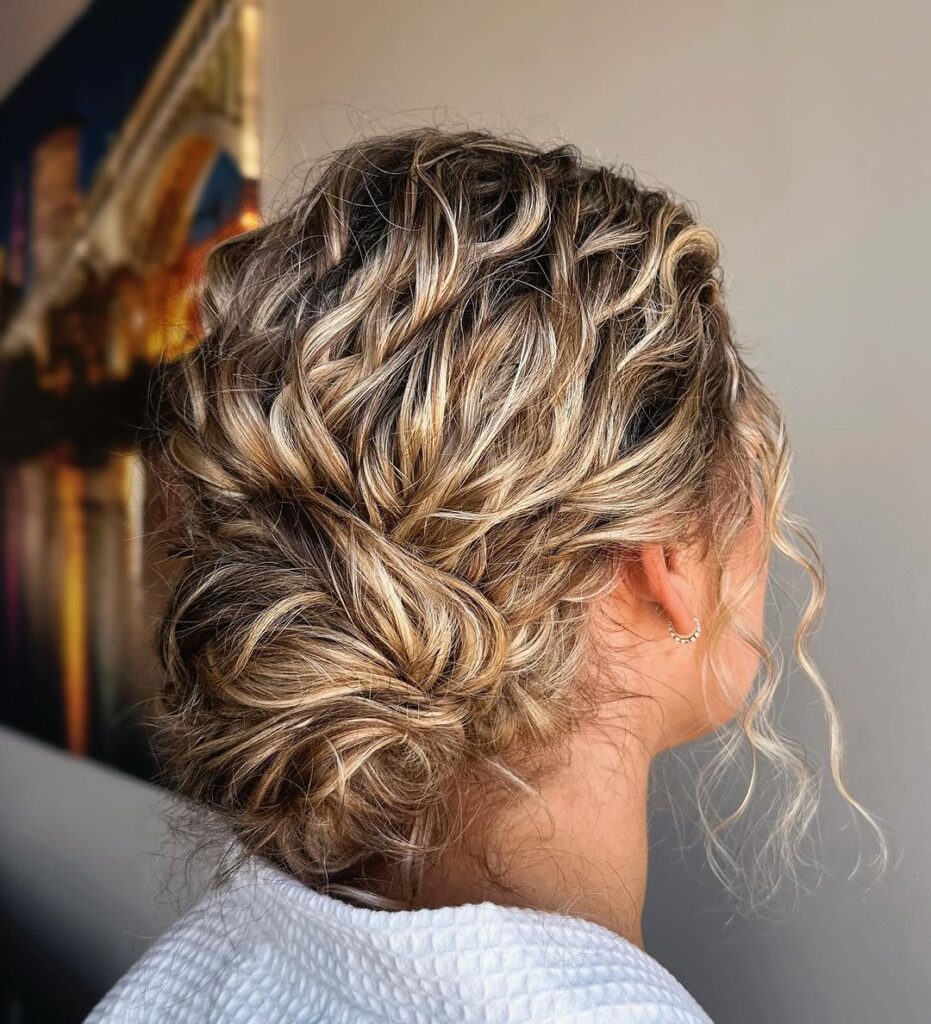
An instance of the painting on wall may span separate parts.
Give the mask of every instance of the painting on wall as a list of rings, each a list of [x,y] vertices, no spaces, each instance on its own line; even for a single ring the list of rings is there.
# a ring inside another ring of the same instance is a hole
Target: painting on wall
[[[126,4],[121,0],[96,0],[0,103],[0,348],[0,721],[65,748],[148,778],[154,770],[147,722],[158,677],[153,644],[154,625],[165,592],[166,558],[157,541],[158,493],[140,455],[139,440],[145,409],[165,365],[195,345],[198,333],[197,283],[206,254],[219,240],[257,225],[256,186],[258,171],[257,76],[259,9],[255,0],[162,0],[157,4]]]

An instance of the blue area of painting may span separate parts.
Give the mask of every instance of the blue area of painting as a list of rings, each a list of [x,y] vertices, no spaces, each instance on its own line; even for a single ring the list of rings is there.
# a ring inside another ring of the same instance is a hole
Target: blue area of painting
[[[125,0],[96,0],[14,88],[0,106],[0,246],[9,244],[15,182],[28,189],[33,149],[52,131],[65,124],[77,124],[81,132],[80,183],[86,189],[178,24],[191,0],[158,0],[154,2],[129,2]]]
[[[215,161],[201,191],[192,221],[188,240],[195,245],[202,243],[215,234],[238,214],[241,203],[243,179],[233,159],[226,152],[221,152]]]

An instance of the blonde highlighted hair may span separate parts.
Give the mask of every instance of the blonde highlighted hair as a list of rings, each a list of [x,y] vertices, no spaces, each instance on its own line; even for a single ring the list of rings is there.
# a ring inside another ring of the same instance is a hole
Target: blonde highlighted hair
[[[528,780],[585,712],[586,606],[613,578],[618,560],[646,543],[706,542],[722,566],[761,501],[769,541],[805,567],[814,587],[796,639],[797,654],[826,700],[832,731],[835,776],[843,791],[834,709],[805,650],[805,636],[821,605],[823,586],[817,552],[797,547],[785,503],[789,456],[780,410],[741,355],[724,306],[716,240],[681,201],[622,172],[587,165],[571,146],[543,149],[482,133],[428,130],[361,142],[336,155],[285,216],[221,245],[210,258],[204,296],[205,338],[174,370],[162,459],[177,508],[172,524],[182,562],[160,637],[169,763],[179,789],[219,812],[244,844],[317,889],[376,903],[384,898],[369,879],[386,865],[402,883],[401,905],[415,901],[421,868],[451,837],[455,793],[466,784]],[[816,789],[811,770],[768,722],[779,671],[762,646],[766,671],[738,726],[698,782],[701,794],[733,755],[734,736],[793,783],[769,844],[789,861],[813,813]],[[726,870],[728,826],[701,802],[712,862]],[[729,628],[735,608],[723,606],[704,627],[713,672],[715,640]]]

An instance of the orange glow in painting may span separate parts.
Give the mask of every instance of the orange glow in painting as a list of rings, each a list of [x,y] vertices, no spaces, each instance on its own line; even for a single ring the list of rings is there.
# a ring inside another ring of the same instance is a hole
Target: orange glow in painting
[[[58,469],[58,495],[61,520],[62,560],[61,612],[61,675],[63,687],[66,747],[73,753],[87,753],[89,737],[89,717],[87,647],[86,534],[83,510],[82,476],[79,469],[63,463]]]
[[[0,603],[0,664],[11,677],[0,719],[42,739],[148,777],[154,769],[146,709],[160,682],[152,628],[162,608],[171,562],[157,535],[164,509],[158,482],[139,449],[140,429],[159,406],[166,365],[190,351],[203,334],[199,300],[207,255],[219,242],[261,226],[256,183],[261,170],[259,113],[261,0],[172,0],[172,4],[151,4],[134,34],[132,17],[106,13],[120,4],[91,4],[96,17],[76,22],[29,76],[0,103],[24,129],[16,144],[0,152],[0,198],[9,216],[9,230],[0,241]],[[20,117],[33,97],[55,103],[54,119]],[[102,101],[75,118],[72,96],[86,94]],[[124,82],[126,95],[103,95],[109,81]],[[114,52],[114,32],[126,41]],[[49,93],[47,81],[62,83]]]

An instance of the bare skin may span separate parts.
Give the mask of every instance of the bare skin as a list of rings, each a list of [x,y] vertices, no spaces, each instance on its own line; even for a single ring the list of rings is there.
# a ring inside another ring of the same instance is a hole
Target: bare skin
[[[563,762],[541,785],[539,796],[493,811],[465,795],[464,839],[427,873],[421,905],[434,907],[489,901],[579,916],[604,925],[642,948],[641,920],[647,880],[647,798],[651,763],[659,753],[709,732],[732,718],[745,701],[759,666],[758,653],[745,643],[727,638],[721,652],[733,682],[728,695],[704,683],[702,637],[690,644],[675,643],[668,631],[669,622],[680,635],[689,635],[711,601],[713,573],[693,551],[649,545],[594,608],[593,627],[603,657],[600,713],[574,734]],[[762,636],[767,562],[761,546],[761,522],[758,516],[729,564],[727,591],[744,586],[762,568],[760,578],[739,614],[742,627],[756,637]]]

